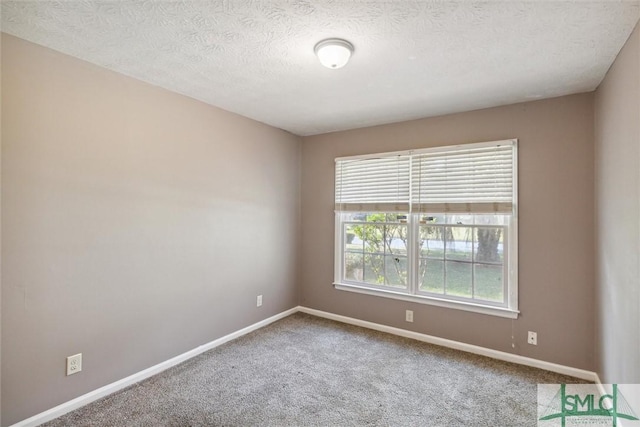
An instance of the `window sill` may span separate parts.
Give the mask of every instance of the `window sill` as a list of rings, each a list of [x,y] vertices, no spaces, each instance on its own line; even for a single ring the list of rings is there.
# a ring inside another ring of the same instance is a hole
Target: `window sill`
[[[473,303],[440,299],[421,295],[414,295],[382,289],[376,289],[352,284],[334,283],[334,288],[340,290],[365,294],[407,301],[461,310],[484,314],[514,319],[518,318],[519,311],[507,308],[487,306]]]

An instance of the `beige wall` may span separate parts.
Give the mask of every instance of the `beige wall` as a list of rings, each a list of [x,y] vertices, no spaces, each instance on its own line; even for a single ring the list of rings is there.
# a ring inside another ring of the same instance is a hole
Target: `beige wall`
[[[640,383],[640,118],[640,27],[634,31],[596,92],[595,101],[596,197],[597,236],[596,240],[597,282],[595,299],[597,307],[597,370],[603,382]]]
[[[299,137],[3,34],[2,43],[2,424],[6,426],[297,305],[300,141]],[[83,352],[83,372],[65,378],[65,356]],[[256,309],[256,295],[264,294],[264,306]]]
[[[304,138],[302,153],[302,275],[301,305],[335,313],[583,369],[593,369],[593,234],[593,94],[582,94],[560,98]],[[522,315],[516,320],[335,290],[332,286],[333,275],[334,225],[333,207],[334,157],[472,142],[519,138],[519,307]],[[526,343],[527,330],[538,332],[538,346],[531,346]],[[414,309],[414,323],[406,323],[403,316],[406,309]]]

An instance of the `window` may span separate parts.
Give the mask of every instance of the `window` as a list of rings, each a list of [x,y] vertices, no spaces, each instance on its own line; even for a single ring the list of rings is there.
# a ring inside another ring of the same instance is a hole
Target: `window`
[[[517,309],[517,140],[502,141],[343,158],[336,159],[335,202],[336,217],[335,288],[515,318]]]

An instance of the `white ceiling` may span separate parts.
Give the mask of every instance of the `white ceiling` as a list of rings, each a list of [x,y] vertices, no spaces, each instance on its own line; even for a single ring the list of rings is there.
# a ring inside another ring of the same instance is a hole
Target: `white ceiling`
[[[492,1],[348,0],[88,1],[2,1],[2,31],[302,136],[583,92],[595,90],[640,17],[640,1]],[[322,67],[313,53],[314,44],[326,37],[346,38],[356,47],[348,66],[335,71]]]

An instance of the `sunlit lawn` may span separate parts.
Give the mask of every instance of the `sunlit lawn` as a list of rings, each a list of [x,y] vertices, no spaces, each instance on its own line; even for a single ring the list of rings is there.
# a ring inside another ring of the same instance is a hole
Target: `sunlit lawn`
[[[472,268],[474,268],[475,293],[473,297],[486,300],[499,302],[503,302],[503,269],[501,265],[473,264],[453,261],[427,260],[422,259],[421,263],[426,263],[426,269],[422,277],[420,289],[424,291],[472,298]]]
[[[420,290],[440,294],[480,299],[497,302],[503,302],[503,265],[491,265],[457,261],[453,259],[468,259],[469,257],[462,255],[448,260],[420,258],[421,265]],[[347,274],[350,278],[368,283],[405,288],[407,269],[407,261],[405,256],[385,255],[366,255],[351,253],[347,253],[348,265],[352,266],[352,271],[347,270]],[[382,266],[384,257],[384,271],[380,271]],[[353,266],[363,266],[354,270],[353,270]],[[430,255],[438,256],[433,251]],[[475,292],[473,288],[472,281],[475,285]]]

